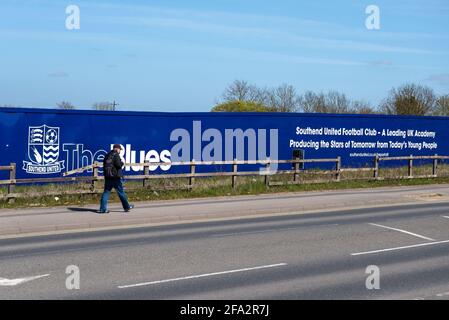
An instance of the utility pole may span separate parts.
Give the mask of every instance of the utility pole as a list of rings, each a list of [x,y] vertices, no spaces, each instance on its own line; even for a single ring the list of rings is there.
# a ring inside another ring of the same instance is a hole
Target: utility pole
[[[120,105],[117,103],[116,103],[115,99],[112,104],[112,111],[116,111],[116,106]]]

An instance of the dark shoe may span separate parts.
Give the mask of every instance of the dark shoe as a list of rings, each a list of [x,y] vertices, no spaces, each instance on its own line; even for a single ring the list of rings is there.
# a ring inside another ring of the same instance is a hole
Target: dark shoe
[[[125,209],[125,212],[129,212],[130,210],[134,208],[134,205],[130,205],[128,209]]]
[[[99,210],[96,212],[99,214],[107,214],[111,211],[107,210],[105,211]]]

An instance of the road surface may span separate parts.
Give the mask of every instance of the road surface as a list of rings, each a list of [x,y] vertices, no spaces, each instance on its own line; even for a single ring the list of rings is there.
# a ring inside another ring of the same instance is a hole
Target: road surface
[[[379,208],[371,208],[297,215],[252,218],[229,221],[219,221],[66,234],[0,240],[0,299],[449,299],[449,203],[425,203]],[[366,286],[367,266],[379,267],[380,289],[367,290]],[[75,265],[80,271],[80,289],[67,290],[66,280],[73,273],[65,274],[69,265]]]

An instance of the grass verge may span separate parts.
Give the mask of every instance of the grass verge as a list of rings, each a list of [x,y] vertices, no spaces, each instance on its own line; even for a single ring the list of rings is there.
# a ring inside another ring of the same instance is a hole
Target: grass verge
[[[227,196],[250,195],[290,192],[325,191],[328,190],[340,190],[360,188],[369,188],[442,184],[449,184],[449,177],[440,177],[438,178],[398,179],[372,180],[345,180],[338,182],[333,181],[316,183],[312,183],[304,182],[300,184],[290,185],[283,185],[266,187],[261,178],[242,179],[235,190],[224,183],[218,183],[216,179],[206,180],[195,188],[190,190],[154,190],[146,188],[133,189],[126,191],[131,202],[142,201],[167,200]],[[0,200],[0,208],[43,207],[98,204],[100,200],[101,194],[85,194],[31,197],[17,198],[14,203],[9,203],[5,200]],[[113,193],[111,197],[111,202],[118,202],[118,197]],[[137,185],[137,182],[130,182],[126,184],[130,187]],[[79,188],[84,188],[81,184]]]

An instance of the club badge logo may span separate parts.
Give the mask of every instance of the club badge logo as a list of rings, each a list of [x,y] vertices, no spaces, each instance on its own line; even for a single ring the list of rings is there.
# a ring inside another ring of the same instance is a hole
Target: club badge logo
[[[47,174],[60,173],[64,168],[64,161],[58,161],[60,146],[59,140],[60,136],[60,128],[44,125],[37,127],[29,127],[28,142],[28,157],[30,161],[23,161],[23,169],[30,174]]]

